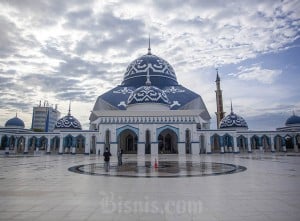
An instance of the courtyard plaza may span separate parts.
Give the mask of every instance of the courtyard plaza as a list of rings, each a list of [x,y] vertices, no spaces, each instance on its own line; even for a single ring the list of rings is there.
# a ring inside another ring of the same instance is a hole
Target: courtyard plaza
[[[47,155],[41,154],[0,156],[0,220],[173,220],[264,220],[299,220],[300,214],[300,154],[294,153],[270,153],[255,152],[239,154],[183,155],[174,155],[140,156],[127,154],[123,156],[123,165],[118,168],[116,155],[111,158],[111,167],[109,172],[103,171],[103,157],[99,155]]]

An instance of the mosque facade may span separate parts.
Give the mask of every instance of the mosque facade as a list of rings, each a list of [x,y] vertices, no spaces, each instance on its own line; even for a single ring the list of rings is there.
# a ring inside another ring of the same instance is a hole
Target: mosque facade
[[[226,116],[223,108],[222,93],[220,83],[220,78],[218,72],[216,80],[217,122],[218,129],[210,129],[210,116],[201,96],[178,83],[174,69],[167,61],[151,53],[151,49],[149,44],[148,53],[136,59],[130,63],[126,70],[121,84],[98,97],[89,118],[90,122],[90,130],[82,130],[81,124],[71,113],[71,108],[67,115],[57,121],[53,132],[34,132],[25,128],[24,122],[16,116],[6,122],[5,127],[0,128],[0,153],[7,154],[32,154],[36,152],[50,154],[101,154],[108,147],[114,156],[121,147],[125,154],[133,154],[142,155],[149,154],[153,155],[164,154],[189,154],[234,153],[259,151],[276,152],[298,151],[300,144],[300,117],[293,114],[286,122],[285,126],[273,131],[255,131],[249,130],[246,120],[234,112],[231,104],[231,112]]]

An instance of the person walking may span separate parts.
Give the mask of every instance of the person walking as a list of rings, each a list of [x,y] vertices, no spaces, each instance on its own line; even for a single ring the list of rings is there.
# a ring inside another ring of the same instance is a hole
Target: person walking
[[[122,158],[123,150],[120,148],[118,152],[118,165],[121,166],[122,164]]]
[[[103,154],[104,158],[104,161],[105,171],[108,172],[110,168],[110,161],[109,163],[111,154],[108,148],[106,148]]]

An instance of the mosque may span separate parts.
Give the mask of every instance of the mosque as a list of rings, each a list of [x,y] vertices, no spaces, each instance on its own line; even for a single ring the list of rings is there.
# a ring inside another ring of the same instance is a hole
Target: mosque
[[[286,120],[285,126],[273,131],[253,131],[248,129],[248,125],[244,118],[234,113],[232,105],[230,113],[226,116],[223,107],[222,91],[220,84],[221,80],[217,71],[216,83],[217,121],[218,129],[210,129],[210,115],[200,95],[179,84],[174,70],[168,62],[152,53],[149,42],[148,53],[134,60],[126,69],[122,83],[114,88],[98,97],[89,118],[90,122],[90,130],[82,130],[81,124],[71,113],[70,107],[68,114],[57,121],[53,132],[35,132],[25,128],[24,122],[17,116],[7,121],[4,128],[0,128],[0,154],[32,154],[38,152],[48,154],[102,154],[105,148],[109,148],[112,154],[116,155],[118,149],[122,148],[125,154],[133,154],[142,155],[149,154],[153,155],[164,154],[191,154],[195,155],[217,153],[234,153],[259,151],[270,152],[284,152],[291,151],[298,152],[300,144],[300,117],[294,114]]]

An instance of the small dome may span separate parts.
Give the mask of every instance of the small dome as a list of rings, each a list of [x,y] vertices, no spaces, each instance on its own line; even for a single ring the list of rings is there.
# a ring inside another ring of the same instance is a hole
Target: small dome
[[[70,101],[68,115],[65,116],[57,121],[55,127],[56,130],[63,130],[61,129],[68,130],[82,130],[81,124],[80,123],[76,118],[71,115],[71,103]]]
[[[121,85],[127,86],[131,86],[138,87],[144,84],[148,71],[150,75],[153,85],[160,86],[167,86],[178,85],[178,84],[174,69],[172,67],[168,62],[158,56],[154,55],[150,52],[147,54],[142,56],[131,62],[126,71],[124,75],[124,79]]]
[[[294,114],[287,119],[285,124],[286,126],[291,125],[300,124],[300,117]]]
[[[231,113],[222,119],[220,123],[220,129],[238,129],[236,128],[244,129],[248,129],[248,126],[246,121],[245,120],[245,119],[238,115],[233,112],[232,103],[231,105]]]
[[[16,116],[15,117],[10,119],[5,123],[5,127],[16,128],[23,128],[21,129],[25,128],[25,124],[24,124],[23,120],[22,120]]]
[[[138,88],[130,94],[129,99],[128,97],[127,105],[135,104],[148,103],[157,103],[169,105],[171,103],[170,102],[165,92],[162,90],[154,86],[146,85],[148,86],[142,86]]]
[[[68,115],[60,119],[56,122],[55,129],[76,129],[81,130],[82,128],[80,123],[76,118],[71,115]]]

